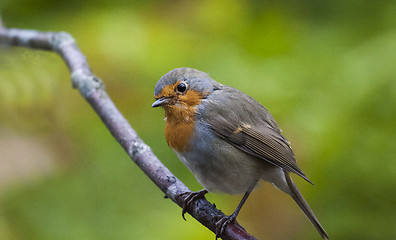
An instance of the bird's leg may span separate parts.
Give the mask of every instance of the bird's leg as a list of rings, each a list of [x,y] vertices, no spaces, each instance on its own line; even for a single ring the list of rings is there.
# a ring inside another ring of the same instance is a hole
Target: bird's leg
[[[187,211],[188,208],[195,200],[204,198],[205,194],[206,194],[209,192],[205,189],[204,189],[197,192],[187,192],[179,194],[177,197],[181,197],[185,195],[188,195],[184,198],[183,202],[182,211],[182,216],[184,220],[186,220],[185,216],[184,216]]]
[[[229,216],[222,217],[219,221],[216,222],[216,239],[222,235],[224,231],[228,224],[234,221],[239,213],[242,207],[246,201],[252,191],[256,185],[259,179],[260,178],[257,178],[249,188],[244,195],[242,199],[234,212]]]

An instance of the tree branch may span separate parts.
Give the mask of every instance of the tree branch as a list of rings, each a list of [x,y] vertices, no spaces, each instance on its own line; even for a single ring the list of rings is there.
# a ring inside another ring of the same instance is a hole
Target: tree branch
[[[73,87],[78,89],[83,97],[87,100],[99,116],[111,133],[131,158],[152,181],[165,193],[167,197],[180,206],[184,204],[184,199],[178,196],[182,193],[191,191],[166,168],[154,154],[148,145],[145,144],[115,106],[104,89],[104,85],[100,79],[93,75],[90,69],[86,58],[81,52],[72,36],[67,33],[63,32],[56,33],[52,32],[41,32],[32,30],[10,29],[2,27],[0,18],[0,45],[17,46],[34,49],[53,51],[59,54],[67,65],[71,75]],[[214,232],[216,231],[215,219],[225,215],[205,199],[199,199],[188,207],[187,212],[209,229]],[[225,231],[220,237],[224,239],[257,239],[250,235],[237,223],[233,223],[228,225]]]

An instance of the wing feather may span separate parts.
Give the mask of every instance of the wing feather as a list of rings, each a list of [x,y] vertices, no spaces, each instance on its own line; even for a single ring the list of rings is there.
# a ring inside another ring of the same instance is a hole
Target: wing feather
[[[222,117],[209,120],[209,124],[218,136],[226,140],[239,149],[247,153],[258,157],[287,171],[295,173],[310,183],[313,184],[306,176],[298,166],[293,152],[287,140],[280,134],[272,128],[270,124],[265,124],[260,128],[244,123],[238,126],[231,123]]]

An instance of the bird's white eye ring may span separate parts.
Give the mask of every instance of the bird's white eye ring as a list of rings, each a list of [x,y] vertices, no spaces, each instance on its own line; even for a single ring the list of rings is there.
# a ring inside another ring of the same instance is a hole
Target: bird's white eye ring
[[[185,82],[181,82],[181,83],[177,85],[176,90],[181,93],[184,93],[187,89],[187,84]]]

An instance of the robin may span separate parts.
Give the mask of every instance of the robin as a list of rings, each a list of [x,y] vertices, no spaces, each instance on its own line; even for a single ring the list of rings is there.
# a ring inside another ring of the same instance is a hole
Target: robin
[[[312,184],[297,164],[295,157],[289,142],[281,133],[280,129],[269,111],[257,101],[235,88],[221,84],[212,79],[208,74],[192,68],[176,68],[160,78],[155,87],[154,94],[156,100],[151,107],[161,107],[166,111],[165,136],[168,144],[204,188],[198,192],[187,193],[185,202],[189,204],[196,199],[203,197],[207,192],[217,191],[229,194],[245,194],[234,212],[229,216],[223,218],[216,223],[217,228],[216,237],[222,234],[227,225],[235,220],[242,206],[260,179],[270,182],[276,187],[291,196],[315,227],[323,239],[328,239],[328,235],[323,228],[291,178],[290,173],[296,174]],[[186,206],[183,210],[183,217],[186,210]]]

